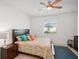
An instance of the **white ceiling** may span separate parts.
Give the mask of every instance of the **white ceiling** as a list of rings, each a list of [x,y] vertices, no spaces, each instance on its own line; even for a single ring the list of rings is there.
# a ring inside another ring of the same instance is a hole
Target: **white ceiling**
[[[26,13],[31,16],[37,16],[46,15],[50,15],[60,13],[69,12],[73,11],[77,11],[77,6],[78,8],[77,3],[78,5],[78,0],[61,0],[63,1],[59,4],[64,8],[60,9],[53,9],[51,10],[43,9],[44,6],[40,5],[40,2],[43,1],[44,1],[46,4],[47,0],[0,0],[0,8],[2,5],[12,7],[10,8],[14,7],[12,8],[17,8],[17,9]],[[39,10],[42,9],[44,10]]]

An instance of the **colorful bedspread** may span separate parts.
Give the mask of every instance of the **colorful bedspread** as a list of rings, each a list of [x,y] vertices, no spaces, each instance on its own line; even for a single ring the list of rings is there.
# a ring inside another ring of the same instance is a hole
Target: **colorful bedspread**
[[[54,59],[52,53],[51,47],[50,46],[50,42],[49,38],[37,38],[36,40],[24,42],[19,42],[19,44],[18,42],[19,46],[18,50],[22,52],[31,54],[39,56],[44,58],[45,59]]]

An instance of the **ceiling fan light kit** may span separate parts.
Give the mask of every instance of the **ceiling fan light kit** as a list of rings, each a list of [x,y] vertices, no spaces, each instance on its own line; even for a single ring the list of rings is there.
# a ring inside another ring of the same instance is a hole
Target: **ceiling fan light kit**
[[[51,7],[46,8],[49,10],[50,10],[53,8]]]
[[[55,1],[51,0],[52,1],[48,0],[48,5],[43,2],[40,2],[40,4],[46,7],[47,7],[48,10],[51,10],[52,8],[61,9],[63,7],[56,4],[58,4],[58,3],[62,1],[63,0],[53,0]]]

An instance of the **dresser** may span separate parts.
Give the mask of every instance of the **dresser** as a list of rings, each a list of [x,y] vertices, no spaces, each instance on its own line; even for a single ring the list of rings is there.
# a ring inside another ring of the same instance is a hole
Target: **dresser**
[[[5,48],[1,47],[0,50],[0,59],[14,59],[18,54],[17,50],[18,52],[18,48],[17,45],[13,44],[11,44],[6,47]]]

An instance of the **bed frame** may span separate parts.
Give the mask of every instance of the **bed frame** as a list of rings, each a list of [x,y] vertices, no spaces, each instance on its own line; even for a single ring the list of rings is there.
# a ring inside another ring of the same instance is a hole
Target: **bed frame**
[[[30,30],[28,29],[13,29],[12,31],[13,43],[14,44],[16,40],[17,42],[16,36],[18,36],[24,34],[30,34]],[[38,58],[44,59],[42,57],[30,54],[18,51],[18,53],[20,53],[30,55],[36,57],[40,57]]]
[[[23,34],[29,34],[30,32],[30,30],[28,29],[13,29],[12,31],[13,43],[16,41],[17,41],[16,36],[19,36]]]

